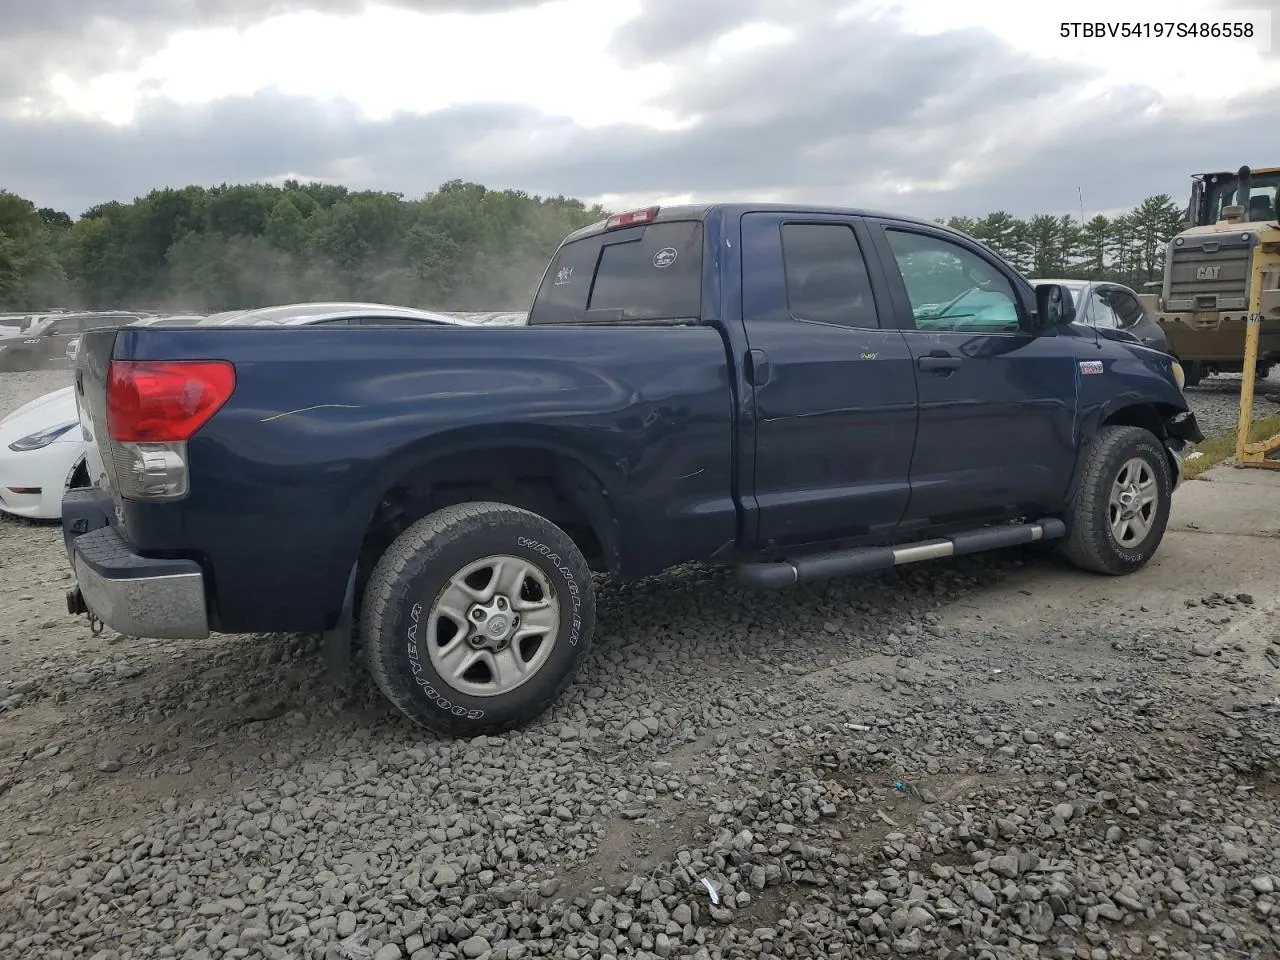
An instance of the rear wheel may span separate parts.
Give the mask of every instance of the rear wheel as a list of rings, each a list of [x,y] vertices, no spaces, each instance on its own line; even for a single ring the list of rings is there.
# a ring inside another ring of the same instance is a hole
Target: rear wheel
[[[1185,377],[1185,385],[1188,387],[1194,387],[1200,384],[1205,374],[1203,366],[1199,361],[1189,361],[1183,366]]]
[[[1062,552],[1072,564],[1089,571],[1113,575],[1131,574],[1147,564],[1161,543],[1169,518],[1173,482],[1172,471],[1163,443],[1149,431],[1133,426],[1104,426],[1087,449],[1080,484],[1069,518],[1071,531]]]
[[[402,714],[421,727],[447,735],[470,736],[521,727],[548,709],[572,679],[591,645],[594,625],[594,593],[589,568],[579,549],[559,527],[531,512],[501,503],[478,502],[449,506],[413,524],[385,551],[372,572],[362,605],[361,633],[371,675],[381,691]]]

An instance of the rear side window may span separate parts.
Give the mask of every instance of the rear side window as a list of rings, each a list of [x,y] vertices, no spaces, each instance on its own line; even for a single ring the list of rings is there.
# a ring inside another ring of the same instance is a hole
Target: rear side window
[[[808,224],[791,223],[782,225],[781,232],[788,302],[792,316],[799,319],[863,328],[875,328],[879,326],[867,268],[853,229],[849,225],[834,223]]]
[[[548,324],[615,322],[648,322],[697,319],[700,315],[703,236],[702,221],[671,221],[592,236],[561,246],[536,296],[528,321],[529,325]]]
[[[1141,303],[1132,295],[1122,290],[1111,288],[1105,294],[1106,298],[1119,321],[1120,328],[1131,326],[1139,321],[1143,315],[1143,309]]]

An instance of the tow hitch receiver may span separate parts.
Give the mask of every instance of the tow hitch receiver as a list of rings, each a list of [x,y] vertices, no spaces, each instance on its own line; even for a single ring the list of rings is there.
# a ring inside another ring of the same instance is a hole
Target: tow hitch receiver
[[[78,615],[87,614],[89,611],[79,587],[79,586],[66,590],[66,603],[69,614],[74,615]]]

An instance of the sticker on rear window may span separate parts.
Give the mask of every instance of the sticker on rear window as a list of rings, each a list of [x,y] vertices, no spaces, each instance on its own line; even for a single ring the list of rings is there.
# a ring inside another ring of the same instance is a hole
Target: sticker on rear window
[[[656,268],[663,269],[672,265],[676,260],[678,256],[677,250],[673,247],[664,247],[655,254],[653,258],[653,264]]]
[[[1102,374],[1104,371],[1104,364],[1100,361],[1081,361],[1079,364],[1080,374],[1085,375]]]
[[[573,271],[573,266],[562,266],[557,273],[554,282],[556,286],[564,285],[570,282]]]

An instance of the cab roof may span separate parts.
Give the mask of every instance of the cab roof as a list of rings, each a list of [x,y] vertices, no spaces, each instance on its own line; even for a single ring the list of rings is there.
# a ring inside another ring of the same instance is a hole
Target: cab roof
[[[1214,177],[1236,178],[1239,169],[1230,171],[1211,171],[1202,173],[1194,174],[1193,178]],[[1280,173],[1280,166],[1273,167],[1264,167],[1250,168],[1251,175],[1267,175]]]
[[[700,204],[681,204],[666,206],[655,204],[646,208],[636,208],[590,224],[565,237],[564,244],[605,232],[614,218],[631,216],[646,211],[654,211],[647,219],[638,219],[621,226],[684,220],[704,220],[714,212],[731,218],[748,213],[783,213],[804,216],[847,216],[880,218],[929,227],[964,236],[958,231],[937,222],[878,210],[853,207],[776,203],[709,202]]]

